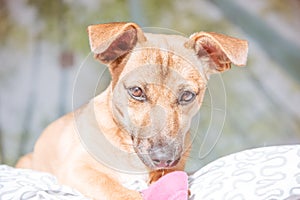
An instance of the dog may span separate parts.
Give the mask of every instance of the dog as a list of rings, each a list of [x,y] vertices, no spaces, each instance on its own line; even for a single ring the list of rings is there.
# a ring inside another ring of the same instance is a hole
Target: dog
[[[231,63],[241,67],[247,62],[248,45],[247,41],[212,32],[198,32],[193,34],[188,38],[178,35],[144,33],[136,23],[118,22],[88,26],[88,33],[91,50],[97,60],[107,65],[111,75],[111,82],[105,91],[77,110],[62,117],[48,126],[35,144],[34,151],[20,159],[16,167],[32,169],[51,173],[57,177],[60,183],[71,186],[92,199],[104,199],[125,200],[142,199],[140,192],[128,189],[122,185],[131,177],[106,165],[95,158],[82,143],[80,135],[101,133],[115,147],[139,160],[147,173],[143,174],[143,179],[150,183],[159,179],[162,175],[177,170],[184,170],[185,163],[190,149],[189,129],[192,117],[199,111],[210,75],[226,71],[231,68]],[[98,145],[98,150],[105,154],[105,149]],[[119,161],[128,161],[128,157],[124,156]],[[91,140],[97,140],[97,136]]]

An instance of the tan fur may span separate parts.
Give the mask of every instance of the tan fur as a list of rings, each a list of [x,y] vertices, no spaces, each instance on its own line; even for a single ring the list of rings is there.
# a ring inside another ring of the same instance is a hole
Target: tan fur
[[[165,174],[175,170],[183,170],[190,149],[189,128],[191,119],[200,108],[209,76],[213,73],[228,70],[231,62],[237,65],[244,65],[247,57],[247,45],[245,41],[214,33],[197,33],[188,38],[175,35],[163,35],[144,33],[135,23],[113,23],[88,26],[88,30],[91,49],[97,60],[108,64],[112,77],[112,83],[104,92],[93,99],[86,105],[77,110],[62,117],[48,126],[36,143],[33,153],[23,157],[16,166],[49,172],[55,175],[62,184],[70,185],[92,199],[112,199],[117,200],[142,199],[139,192],[127,189],[122,184],[133,176],[119,172],[97,161],[82,144],[78,134],[88,134],[102,132],[111,144],[125,152],[132,153],[144,163],[144,169],[150,172],[140,176],[150,183],[155,181]],[[173,167],[167,167],[167,164],[162,162],[166,167],[162,168],[156,166],[152,154],[153,149],[161,151],[158,155],[171,155],[172,162],[179,157],[180,161]],[[128,89],[133,86],[139,86],[146,94],[147,98],[145,102],[138,101],[129,96]],[[196,96],[194,100],[186,105],[178,104],[180,94],[186,90],[192,91]],[[98,151],[105,151],[105,147],[99,147]],[[127,159],[128,163],[133,162]],[[124,157],[124,161],[128,158]]]

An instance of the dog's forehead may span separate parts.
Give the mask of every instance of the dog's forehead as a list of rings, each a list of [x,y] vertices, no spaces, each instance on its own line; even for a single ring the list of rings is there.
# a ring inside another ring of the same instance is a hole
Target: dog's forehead
[[[145,33],[147,40],[146,42],[140,43],[137,45],[136,50],[141,49],[148,49],[146,48],[152,49],[157,51],[155,52],[159,52],[164,59],[158,61],[163,62],[160,64],[168,64],[166,63],[162,63],[168,61],[170,57],[176,62],[181,62],[179,63],[185,62],[195,66],[199,63],[199,59],[195,56],[195,52],[191,49],[185,48],[185,44],[188,40],[188,38],[179,35],[175,35],[157,34]],[[175,63],[169,63],[174,65],[172,67],[176,67]],[[145,51],[146,54],[149,52]],[[172,56],[169,55],[174,55]]]
[[[145,33],[147,40],[146,42],[140,43],[132,50],[130,57],[123,71],[123,75],[124,75],[131,71],[141,67],[150,66],[159,66],[158,68],[160,69],[162,74],[166,73],[171,70],[173,70],[185,77],[198,76],[198,80],[200,77],[204,82],[205,78],[203,71],[202,64],[198,58],[193,50],[185,47],[185,44],[188,40],[188,38],[178,35],[171,35],[157,34]]]
[[[185,43],[189,40],[189,38],[179,35],[158,34],[146,33],[145,34],[147,40],[146,42],[140,44],[141,46],[146,47],[155,47],[172,51],[176,51],[176,49],[181,50],[183,54],[184,53],[183,51],[189,49],[183,48]]]

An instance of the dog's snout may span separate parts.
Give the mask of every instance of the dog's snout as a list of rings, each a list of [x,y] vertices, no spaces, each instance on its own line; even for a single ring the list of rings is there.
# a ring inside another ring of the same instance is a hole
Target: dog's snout
[[[175,152],[172,148],[168,147],[169,148],[156,148],[154,151],[153,149],[149,155],[153,165],[158,168],[166,168],[173,167],[177,165],[180,159],[180,155],[177,155],[176,150]]]
[[[180,159],[175,159],[177,160],[172,159],[164,158],[166,159],[162,158],[151,158],[153,163],[154,166],[155,164],[155,167],[161,168],[165,168],[172,167],[176,166]]]

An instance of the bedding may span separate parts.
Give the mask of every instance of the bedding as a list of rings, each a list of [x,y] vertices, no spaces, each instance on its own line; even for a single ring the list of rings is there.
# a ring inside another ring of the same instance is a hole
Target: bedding
[[[266,147],[249,150],[244,151],[220,158],[214,161],[202,168],[191,176],[189,184],[192,195],[191,199],[196,200],[261,200],[282,200],[286,199],[293,200],[300,200],[300,145],[290,145],[288,146],[278,146]]]
[[[0,200],[42,200],[40,199],[48,200],[88,200],[85,197],[75,190],[67,186],[59,185],[57,179],[53,175],[46,173],[34,171],[26,169],[18,169],[10,167],[6,165],[0,165]]]
[[[300,145],[289,145],[287,146],[273,146],[247,150],[226,156],[218,159],[205,166],[189,177],[189,186],[191,193],[189,200],[255,200],[300,200]],[[38,172],[26,169],[17,169],[4,165],[0,165],[0,200],[11,200],[28,199],[33,200],[37,199],[54,200],[88,200],[84,196],[75,190],[67,186],[59,185],[55,177],[47,173]],[[135,185],[131,185],[131,188],[139,189],[142,183],[137,181]]]

